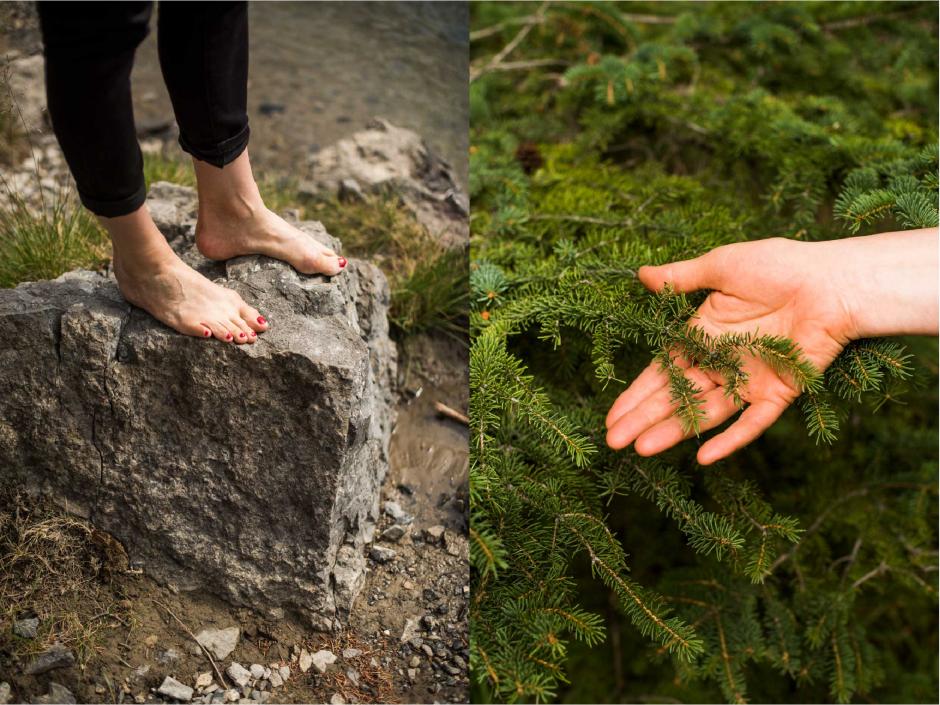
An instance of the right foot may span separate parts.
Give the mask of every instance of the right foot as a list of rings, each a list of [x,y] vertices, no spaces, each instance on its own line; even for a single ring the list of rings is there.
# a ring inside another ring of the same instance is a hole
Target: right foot
[[[167,246],[156,255],[149,253],[147,257],[120,255],[115,247],[114,271],[121,292],[129,302],[143,309],[168,326],[183,334],[200,337],[214,337],[224,342],[255,343],[257,334],[267,330],[267,323],[258,311],[249,305],[234,291],[213,283],[188,266]]]

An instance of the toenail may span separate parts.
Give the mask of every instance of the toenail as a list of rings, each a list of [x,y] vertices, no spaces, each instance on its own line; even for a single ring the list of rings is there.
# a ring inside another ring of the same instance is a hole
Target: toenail
[[[257,319],[257,322],[262,325],[264,325],[266,324],[266,320],[263,316],[259,316]]]
[[[256,337],[257,334],[253,331],[250,333],[251,337]]]
[[[342,257],[341,256],[338,260],[338,262],[340,267],[343,268],[346,266],[347,262],[346,258]]]
[[[207,330],[204,331],[204,336],[207,337],[208,337],[211,335],[211,331]]]
[[[240,333],[239,334],[239,338],[245,338],[246,336],[247,335],[243,332],[242,332]]]
[[[227,340],[231,340],[233,337],[231,333],[227,333],[225,339]]]

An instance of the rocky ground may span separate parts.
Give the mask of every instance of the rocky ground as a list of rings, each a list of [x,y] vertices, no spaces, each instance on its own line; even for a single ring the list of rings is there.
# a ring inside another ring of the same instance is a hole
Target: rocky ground
[[[273,702],[467,702],[468,694],[467,663],[468,647],[467,615],[469,590],[466,501],[467,435],[465,426],[435,412],[435,400],[457,409],[467,409],[466,350],[462,343],[444,338],[414,337],[404,344],[398,424],[392,436],[391,467],[383,488],[383,516],[371,546],[366,547],[370,570],[345,630],[332,634],[317,634],[290,620],[271,622],[246,609],[235,609],[215,598],[197,593],[174,593],[145,576],[127,572],[113,577],[108,588],[119,605],[93,643],[64,647],[49,643],[30,643],[43,627],[27,613],[3,628],[7,638],[0,643],[0,702]]]

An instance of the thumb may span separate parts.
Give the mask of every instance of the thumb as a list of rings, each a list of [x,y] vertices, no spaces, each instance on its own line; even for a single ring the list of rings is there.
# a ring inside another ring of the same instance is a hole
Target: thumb
[[[721,289],[720,269],[713,251],[694,259],[678,261],[657,266],[642,266],[638,272],[638,278],[644,286],[653,291],[661,291],[668,283],[677,293],[686,293],[701,289]]]

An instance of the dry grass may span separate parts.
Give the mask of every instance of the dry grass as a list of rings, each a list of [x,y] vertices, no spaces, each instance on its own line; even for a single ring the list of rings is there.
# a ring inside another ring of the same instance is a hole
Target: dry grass
[[[375,703],[397,703],[393,681],[393,674],[380,666],[372,666],[370,662],[373,657],[377,663],[381,663],[380,659],[393,650],[386,644],[372,645],[359,639],[352,633],[343,633],[324,641],[305,643],[305,647],[312,652],[321,649],[328,649],[339,657],[344,649],[354,648],[360,650],[361,654],[353,659],[341,659],[344,668],[340,669],[334,668],[321,675],[317,675],[316,690],[320,691],[324,701],[328,701],[332,694],[339,693],[346,702]],[[359,675],[358,686],[345,674],[349,667],[355,668]]]
[[[81,664],[97,651],[98,635],[116,622],[126,623],[125,611],[112,584],[112,576],[120,567],[108,548],[107,537],[85,522],[66,515],[44,500],[5,490],[0,497],[0,635],[0,651],[24,658],[41,651],[57,640],[72,649]],[[41,620],[37,639],[23,639],[12,634],[13,620],[33,614]]]

